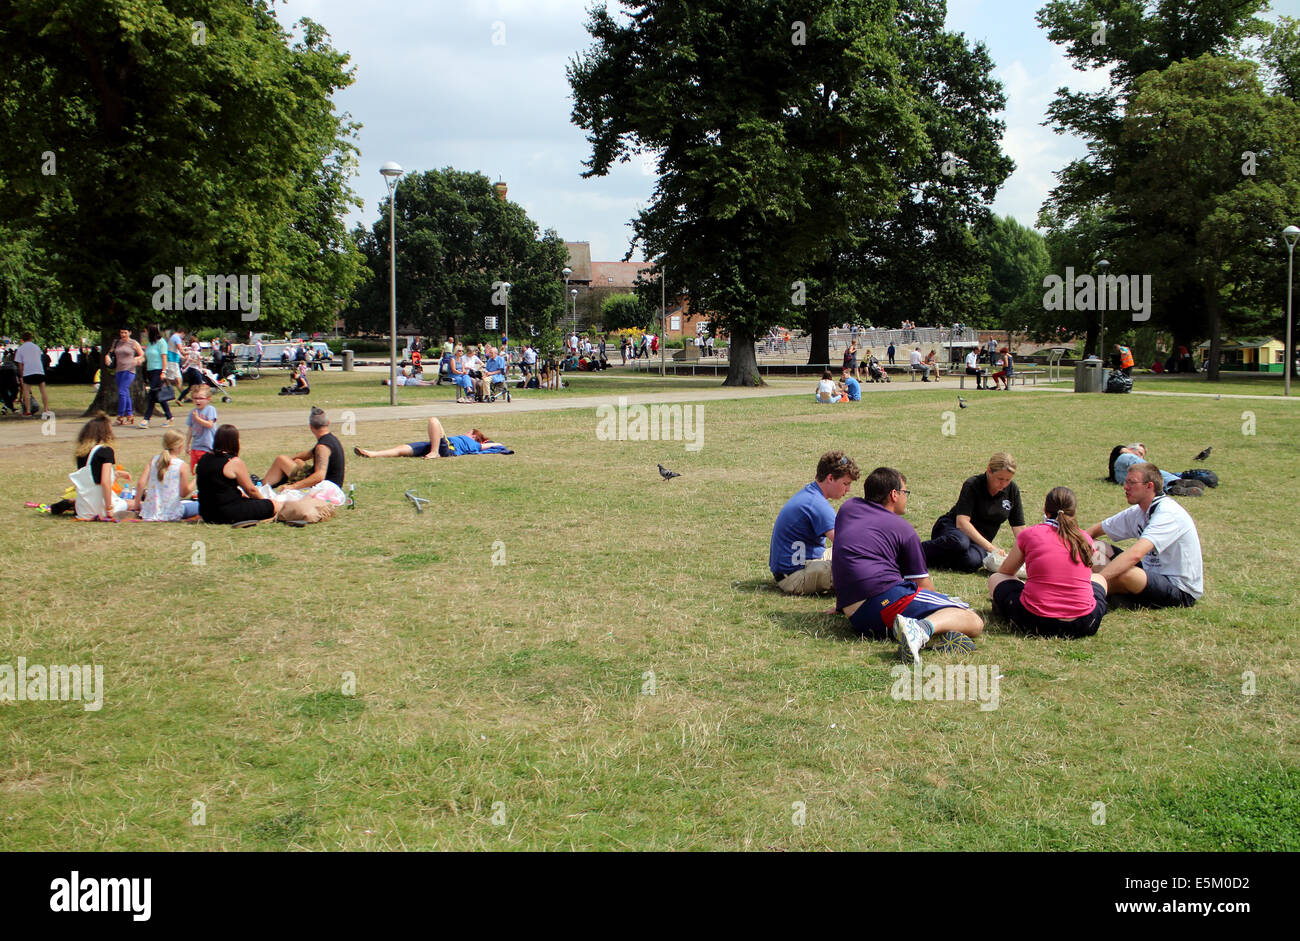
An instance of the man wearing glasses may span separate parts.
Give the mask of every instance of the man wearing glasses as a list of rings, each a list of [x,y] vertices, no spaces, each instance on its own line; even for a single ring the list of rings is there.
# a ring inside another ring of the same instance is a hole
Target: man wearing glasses
[[[824,453],[818,462],[815,479],[789,499],[777,516],[770,543],[769,566],[779,588],[788,594],[813,594],[832,590],[830,545],[835,537],[835,512],[829,501],[846,497],[852,483],[861,475],[857,465],[844,452],[836,450]]]
[[[1149,607],[1192,607],[1203,593],[1203,569],[1201,548],[1195,523],[1185,509],[1165,494],[1163,475],[1154,463],[1134,463],[1128,468],[1123,483],[1128,508],[1090,527],[1086,532],[1095,540],[1104,534],[1114,540],[1137,539],[1132,546],[1121,552],[1114,546],[1099,542],[1093,568],[1106,578],[1110,595],[1132,595],[1135,603]]]
[[[936,635],[952,631],[976,638],[983,630],[983,620],[964,602],[936,591],[929,575],[918,534],[903,518],[909,494],[904,476],[894,468],[880,467],[869,473],[864,483],[864,497],[846,500],[835,519],[836,549],[831,566],[838,608],[860,634],[878,639],[895,638],[904,662],[920,661],[920,651]]]

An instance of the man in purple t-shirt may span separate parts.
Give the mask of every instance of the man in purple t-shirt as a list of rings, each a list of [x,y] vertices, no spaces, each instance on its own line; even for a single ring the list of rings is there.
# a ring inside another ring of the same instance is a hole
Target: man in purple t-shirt
[[[975,638],[983,631],[983,621],[966,603],[936,591],[930,578],[918,534],[903,518],[909,493],[904,475],[892,468],[879,467],[864,482],[864,499],[853,498],[844,502],[835,520],[835,551],[831,561],[832,576],[837,598],[837,609],[844,613],[858,633],[882,639],[892,635],[899,643],[901,657],[907,662],[920,660],[919,651],[937,634],[953,631]]]

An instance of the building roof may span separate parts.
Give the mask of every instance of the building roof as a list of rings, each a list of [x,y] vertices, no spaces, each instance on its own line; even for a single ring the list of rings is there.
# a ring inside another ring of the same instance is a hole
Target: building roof
[[[631,290],[639,273],[644,272],[647,279],[653,271],[653,266],[645,262],[590,262],[592,287],[623,288]]]
[[[1268,348],[1280,348],[1284,347],[1283,341],[1272,337],[1258,337],[1236,338],[1231,339],[1225,338],[1220,342],[1220,351]],[[1210,342],[1206,341],[1198,345],[1197,349],[1206,350],[1210,348]]]

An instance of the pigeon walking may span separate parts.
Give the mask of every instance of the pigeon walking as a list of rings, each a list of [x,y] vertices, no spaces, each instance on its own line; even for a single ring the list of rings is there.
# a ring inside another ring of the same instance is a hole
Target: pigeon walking
[[[680,474],[666,469],[662,464],[658,464],[658,472],[665,481],[670,480],[675,477],[681,476]]]
[[[417,514],[422,513],[422,503],[432,502],[425,498],[421,498],[414,494],[410,489],[405,492],[405,498],[412,502],[415,506]]]
[[[1201,462],[1205,461],[1210,455],[1212,451],[1212,446],[1209,446],[1195,456],[1194,461]]]

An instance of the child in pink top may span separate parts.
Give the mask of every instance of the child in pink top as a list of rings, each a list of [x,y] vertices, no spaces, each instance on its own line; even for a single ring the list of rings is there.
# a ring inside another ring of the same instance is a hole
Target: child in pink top
[[[1003,562],[999,571],[989,577],[989,590],[995,612],[1005,617],[1016,627],[1029,633],[1079,637],[1095,634],[1107,609],[1105,580],[1091,571],[1092,539],[1077,526],[1077,499],[1069,488],[1059,487],[1048,493],[1045,503],[1043,523],[1024,529],[1018,534],[1015,547]],[[1014,575],[1023,562],[1028,580],[1023,584]]]

